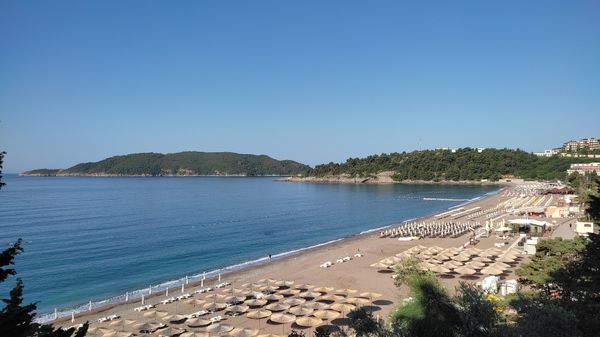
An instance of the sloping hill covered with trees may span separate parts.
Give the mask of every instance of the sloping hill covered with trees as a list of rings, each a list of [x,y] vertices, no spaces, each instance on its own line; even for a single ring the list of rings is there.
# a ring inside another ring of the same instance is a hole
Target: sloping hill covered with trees
[[[274,175],[294,175],[304,172],[311,168],[303,164],[289,160],[277,160],[265,155],[240,154],[227,152],[182,152],[170,154],[150,153],[142,153],[111,157],[97,162],[81,163],[67,169],[56,171],[55,175],[63,176],[100,175],[146,175],[150,176],[173,175],[234,175],[251,176]],[[35,170],[24,172],[23,175],[38,175],[42,172],[47,174],[53,170]]]
[[[432,150],[373,155],[363,158],[350,158],[344,163],[331,163],[317,166],[306,173],[308,177],[319,177],[341,175],[348,175],[356,177],[365,177],[385,171],[395,172],[393,178],[398,181],[414,180],[431,181],[473,181],[485,179],[494,181],[507,176],[541,180],[564,179],[571,163],[595,161],[591,158],[575,158],[558,156],[548,157],[540,157],[524,151],[507,149],[486,149],[480,152],[475,149],[465,148],[454,152],[447,150]]]

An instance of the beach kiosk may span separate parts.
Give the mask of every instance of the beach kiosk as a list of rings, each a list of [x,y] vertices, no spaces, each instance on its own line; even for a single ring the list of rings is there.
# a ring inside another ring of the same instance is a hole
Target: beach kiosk
[[[545,230],[552,227],[552,224],[545,221],[538,220],[532,219],[516,219],[512,220],[508,220],[509,224],[518,226],[520,232],[528,231],[531,236],[543,236]]]

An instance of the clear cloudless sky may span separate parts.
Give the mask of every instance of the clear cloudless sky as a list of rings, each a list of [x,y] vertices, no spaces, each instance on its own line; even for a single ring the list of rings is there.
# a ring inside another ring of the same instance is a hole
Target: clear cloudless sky
[[[113,1],[46,1],[6,0],[0,1],[0,150],[6,150],[5,173],[37,168],[65,168],[78,163],[132,152],[229,151],[270,155],[278,159],[293,159],[310,165],[376,153],[439,147],[508,147],[536,151],[558,146],[571,138],[600,137],[600,1],[504,1]]]

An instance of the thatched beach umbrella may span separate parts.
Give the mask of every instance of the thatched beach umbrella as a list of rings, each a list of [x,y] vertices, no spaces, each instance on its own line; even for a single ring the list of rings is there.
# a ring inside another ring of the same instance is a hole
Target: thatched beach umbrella
[[[263,299],[249,299],[251,300],[247,300],[243,303],[251,307],[258,307],[263,306],[267,304],[267,300]]]
[[[443,265],[447,266],[446,265],[446,264],[452,266],[454,267],[449,269],[451,269],[460,267],[464,265],[462,262],[458,261],[457,261],[451,260],[453,261],[448,261],[447,263]]]
[[[186,332],[182,334],[181,333],[180,337],[210,337],[210,334],[206,332]]]
[[[263,292],[272,293],[278,290],[279,288],[279,287],[271,285],[267,285],[267,286],[260,287],[259,290]]]
[[[339,289],[334,291],[334,294],[339,295],[345,295],[352,294],[357,292],[357,290],[353,289],[346,288],[344,289]]]
[[[332,310],[318,310],[313,312],[313,316],[314,316],[323,320],[331,320],[339,317],[340,315],[340,313],[336,311]]]
[[[275,313],[270,316],[270,321],[277,323],[284,324],[291,323],[295,321],[296,317],[293,315],[281,313]]]
[[[330,305],[320,302],[309,302],[304,305],[306,306],[312,308],[316,310],[322,310],[329,309]]]
[[[229,296],[225,298],[225,302],[228,303],[235,304],[242,303],[245,301],[246,297],[244,296]]]
[[[481,262],[484,263],[491,263],[492,261],[492,260],[488,258],[483,256],[481,256],[474,258],[473,261]]]
[[[265,308],[269,310],[274,312],[278,312],[286,310],[290,308],[291,306],[287,304],[281,303],[274,303],[267,305]]]
[[[157,333],[159,337],[170,337],[179,335],[187,331],[185,330],[172,327],[167,327],[167,328],[159,330]]]
[[[331,291],[335,289],[332,287],[315,287],[317,288],[313,288],[312,291],[323,293],[326,293]]]
[[[501,262],[496,262],[492,264],[489,266],[502,270],[508,270],[512,267],[511,266],[505,263]]]
[[[312,291],[305,291],[307,292],[303,292],[297,295],[300,297],[305,298],[315,298],[321,296],[321,293]]]
[[[225,311],[237,314],[245,313],[249,308],[249,306],[245,305],[237,305],[229,307]]]
[[[210,325],[212,322],[209,320],[201,318],[194,318],[186,320],[186,324],[190,327],[202,327]]]
[[[486,266],[486,263],[481,262],[477,261],[471,261],[466,263],[466,266],[468,266],[475,269],[480,269]]]
[[[255,329],[235,328],[230,332],[229,331],[229,335],[236,337],[253,337],[257,335],[258,335],[259,330]]]
[[[306,300],[302,298],[289,298],[284,300],[283,299],[283,303],[287,304],[291,306],[294,306],[306,303]]]
[[[485,275],[499,275],[503,274],[503,271],[492,266],[488,266],[490,267],[483,268],[480,272]]]
[[[126,331],[112,331],[102,335],[102,337],[130,337],[134,336],[134,334],[130,332]]]
[[[225,309],[227,306],[227,304],[226,303],[222,303],[217,302],[213,303],[207,303],[203,305],[203,307],[205,310],[212,311],[217,311]]]
[[[359,297],[351,297],[343,300],[343,303],[348,303],[358,305],[365,305],[371,303],[371,301],[367,299]]]
[[[472,275],[476,274],[476,270],[475,270],[472,268],[466,266],[462,266],[464,267],[461,267],[454,269],[454,272],[458,273],[462,275]]]
[[[169,313],[165,311],[149,311],[143,314],[144,317],[153,319],[160,318],[164,317],[169,315]]]
[[[202,305],[206,303],[206,301],[202,299],[192,298],[185,301],[183,302],[186,304],[192,305],[195,306]]]
[[[152,322],[145,322],[147,323],[138,324],[133,327],[141,333],[151,333],[160,328],[164,327],[164,324],[160,323]]]
[[[225,334],[233,330],[234,328],[232,325],[217,323],[211,325],[206,328],[206,331],[213,334]]]
[[[246,317],[253,319],[261,319],[266,318],[272,315],[272,312],[268,310],[255,310],[247,313]]]
[[[307,316],[305,317],[301,317],[297,319],[296,319],[295,323],[300,326],[307,327],[314,327],[320,324],[322,324],[322,319],[315,317],[311,316]]]
[[[278,294],[285,296],[293,296],[298,294],[302,291],[298,289],[286,289],[278,292],[280,293]]]
[[[450,269],[445,267],[441,265],[436,265],[431,269],[429,270],[436,273],[443,274],[450,273],[451,270]]]
[[[454,261],[463,262],[469,261],[471,258],[471,257],[467,255],[459,254],[459,255],[452,257],[453,262]]]
[[[262,299],[270,301],[277,301],[283,299],[284,297],[283,295],[275,294],[269,294],[271,295],[264,296]]]
[[[306,306],[297,306],[289,309],[288,308],[288,313],[292,314],[296,316],[302,316],[311,314],[311,313],[315,310],[311,308]]]
[[[370,267],[380,269],[386,269],[390,267],[391,265],[392,264],[388,264],[380,262],[377,262],[372,264],[371,263]]]
[[[324,295],[317,298],[316,301],[332,301],[330,302],[338,301],[344,298],[343,296],[331,294],[327,294],[329,295]]]
[[[222,294],[209,294],[204,297],[205,300],[218,301],[224,300],[227,296]]]
[[[348,312],[355,309],[356,307],[355,305],[347,303],[335,303],[337,304],[333,304],[329,307],[333,310],[340,312]]]
[[[263,334],[261,335],[256,336],[259,337],[288,337],[284,335],[270,334]]]
[[[374,298],[379,298],[383,296],[381,293],[371,292],[364,292],[359,294],[361,295],[356,296],[358,297],[367,298],[371,300],[376,299]]]
[[[310,289],[314,287],[313,285],[305,284],[298,284],[293,287],[296,289],[303,290],[307,290]]]
[[[510,263],[514,263],[516,259],[516,257],[509,255],[505,255],[495,260],[499,262]]]
[[[162,319],[164,320],[174,324],[180,324],[184,322],[188,317],[183,315],[179,315],[178,314],[174,315],[166,316]]]

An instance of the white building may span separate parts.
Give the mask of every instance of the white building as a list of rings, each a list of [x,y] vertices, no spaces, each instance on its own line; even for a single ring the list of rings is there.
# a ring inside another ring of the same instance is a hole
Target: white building
[[[567,173],[570,174],[576,172],[582,174],[594,172],[597,174],[600,174],[600,163],[575,163],[577,164],[572,164],[570,165],[570,169],[567,170]]]
[[[576,231],[578,235],[587,235],[591,233],[594,233],[594,223],[592,222],[588,222],[578,221],[576,222],[575,231]]]

